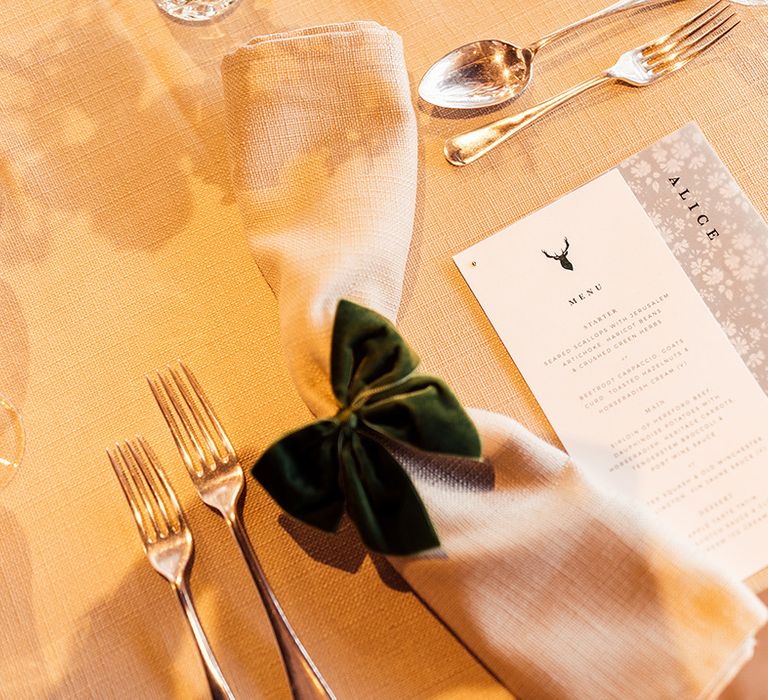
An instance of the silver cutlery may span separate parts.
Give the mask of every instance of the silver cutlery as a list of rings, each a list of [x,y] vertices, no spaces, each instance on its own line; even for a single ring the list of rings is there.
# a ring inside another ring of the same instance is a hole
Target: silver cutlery
[[[234,700],[234,696],[226,682],[208,641],[194,606],[188,584],[188,576],[193,548],[193,540],[184,515],[177,498],[155,457],[144,439],[137,435],[135,440],[116,444],[113,450],[107,450],[107,454],[129,504],[140,535],[146,555],[152,567],[170,583],[180,602],[196,642],[205,670],[212,698],[216,700]]]
[[[461,166],[473,162],[520,131],[567,101],[588,90],[607,83],[617,82],[636,87],[644,87],[678,70],[722,39],[739,24],[730,5],[723,0],[719,0],[669,34],[623,54],[613,67],[561,94],[516,115],[498,120],[485,126],[448,139],[445,144],[444,155],[451,164]]]
[[[620,0],[608,7],[547,35],[525,47],[519,47],[511,43],[494,39],[476,41],[462,46],[450,52],[433,64],[423,77],[419,86],[419,95],[424,101],[440,107],[455,109],[476,109],[500,104],[520,95],[532,80],[532,66],[537,53],[544,47],[573,30],[586,24],[629,9],[671,0]]]
[[[264,605],[276,639],[287,674],[293,697],[301,700],[334,698],[333,694],[291,626],[270,585],[241,521],[238,506],[244,486],[244,472],[232,445],[194,375],[179,361],[178,368],[168,366],[164,371],[157,371],[154,377],[146,376],[150,388],[171,432],[179,452],[202,501],[224,518],[245,559]]]

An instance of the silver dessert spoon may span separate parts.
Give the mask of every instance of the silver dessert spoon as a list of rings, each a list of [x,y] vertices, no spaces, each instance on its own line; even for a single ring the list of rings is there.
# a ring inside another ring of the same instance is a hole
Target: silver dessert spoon
[[[616,82],[635,87],[644,87],[680,69],[728,35],[739,23],[729,3],[724,0],[716,0],[715,2],[669,34],[624,53],[613,66],[563,93],[513,116],[500,119],[483,127],[459,135],[447,140],[444,149],[445,158],[453,165],[462,166],[473,162],[567,101],[586,91],[601,85]]]
[[[569,32],[588,23],[625,10],[658,2],[669,2],[675,0],[620,0],[608,7],[547,35],[525,47],[494,39],[482,40],[466,44],[450,52],[437,61],[424,75],[419,86],[419,95],[424,101],[439,107],[455,109],[475,109],[498,105],[520,95],[531,81],[533,60],[540,49]]]

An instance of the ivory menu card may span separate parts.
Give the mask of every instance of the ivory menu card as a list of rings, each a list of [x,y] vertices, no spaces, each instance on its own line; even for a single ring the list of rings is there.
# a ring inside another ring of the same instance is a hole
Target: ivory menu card
[[[457,265],[573,459],[618,493],[636,496],[654,510],[667,525],[718,560],[734,575],[746,579],[768,566],[768,488],[764,488],[768,466],[768,397],[618,169],[613,170],[454,257]],[[717,229],[714,215],[695,223],[695,246],[733,246],[731,231]],[[701,213],[690,209],[694,221]]]

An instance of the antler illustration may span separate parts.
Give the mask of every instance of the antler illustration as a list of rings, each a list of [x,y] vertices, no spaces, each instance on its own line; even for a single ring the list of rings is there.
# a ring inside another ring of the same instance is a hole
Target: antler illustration
[[[558,260],[563,268],[567,270],[574,270],[572,263],[567,259],[567,255],[569,248],[569,242],[566,236],[564,239],[565,244],[565,248],[558,254],[551,254],[544,250],[541,251],[546,257],[551,259]]]

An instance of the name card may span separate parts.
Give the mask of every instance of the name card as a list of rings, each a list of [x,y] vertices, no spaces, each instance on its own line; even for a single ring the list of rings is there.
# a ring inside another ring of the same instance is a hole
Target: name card
[[[721,562],[733,574],[745,579],[768,565],[768,491],[761,488],[768,459],[768,398],[672,252],[620,171],[614,170],[456,256],[455,262],[573,459],[609,487],[642,500],[670,527]],[[682,175],[671,174],[663,181],[681,208],[674,216],[688,216],[703,245],[723,246],[716,206],[711,209],[687,191]]]

